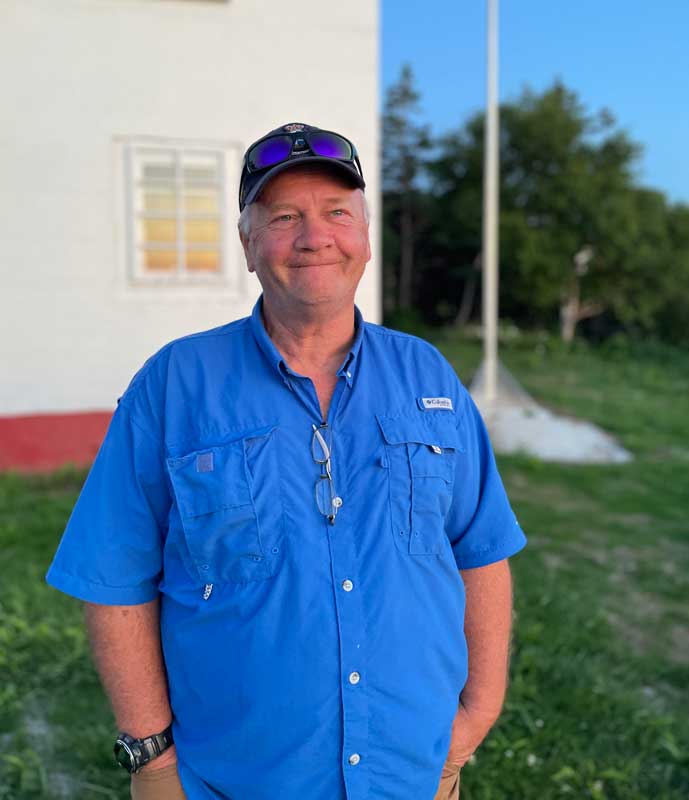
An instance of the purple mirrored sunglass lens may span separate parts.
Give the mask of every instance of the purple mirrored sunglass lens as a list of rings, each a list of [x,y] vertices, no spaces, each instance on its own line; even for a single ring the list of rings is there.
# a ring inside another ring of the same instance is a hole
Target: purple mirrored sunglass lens
[[[326,133],[313,133],[309,135],[309,144],[314,154],[321,156],[339,159],[351,159],[353,154],[351,147],[347,141],[337,135]]]
[[[253,148],[249,156],[249,164],[252,169],[262,169],[280,163],[288,158],[292,149],[292,141],[290,137],[276,137],[260,143]]]

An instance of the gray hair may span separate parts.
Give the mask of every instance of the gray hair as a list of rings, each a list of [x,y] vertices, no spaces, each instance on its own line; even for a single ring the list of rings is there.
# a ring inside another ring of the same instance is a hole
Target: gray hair
[[[238,227],[240,232],[244,237],[248,238],[250,234],[252,219],[251,221],[253,204],[252,204],[246,205],[241,212],[238,221]],[[367,199],[362,189],[358,188],[355,190],[361,194],[363,203],[364,213],[364,217],[366,224],[369,224],[370,218],[370,211]]]

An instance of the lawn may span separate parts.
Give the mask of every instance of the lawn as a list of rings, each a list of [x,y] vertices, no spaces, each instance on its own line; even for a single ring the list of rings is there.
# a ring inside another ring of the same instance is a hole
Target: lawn
[[[526,457],[500,457],[500,468],[530,545],[512,561],[515,586],[515,620],[510,691],[503,716],[462,774],[462,800],[589,798],[596,800],[686,800],[689,796],[689,410],[689,355],[675,350],[618,341],[597,349],[581,344],[569,349],[546,337],[512,335],[505,343],[501,357],[529,392],[551,408],[594,421],[618,437],[636,457],[631,464],[611,466],[569,466],[545,464]],[[42,579],[85,474],[65,469],[45,478],[0,475],[0,798],[126,799],[128,777],[112,764],[110,750],[114,725],[90,664],[78,603],[45,586]],[[446,331],[433,338],[467,382],[481,355],[477,344]]]

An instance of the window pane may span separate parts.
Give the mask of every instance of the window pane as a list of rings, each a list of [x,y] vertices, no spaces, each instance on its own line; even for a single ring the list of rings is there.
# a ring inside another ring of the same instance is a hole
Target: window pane
[[[176,242],[177,238],[177,227],[176,220],[172,219],[148,219],[140,221],[141,229],[140,241],[143,244],[158,242]]]
[[[216,250],[192,250],[186,252],[186,267],[189,272],[219,272],[220,268],[220,253]]]
[[[184,195],[184,205],[185,213],[190,214],[205,214],[203,213],[215,214],[219,214],[219,198],[218,193],[214,191],[196,192],[191,192],[187,191]]]
[[[141,192],[141,209],[147,212],[175,212],[176,208],[175,194],[174,187],[170,187],[159,190]]]
[[[218,220],[187,220],[184,224],[184,231],[185,239],[188,244],[192,244],[204,242],[217,243],[220,241],[220,228]]]
[[[203,154],[183,154],[182,161],[182,175],[184,183],[189,184],[216,184],[219,180],[220,174],[218,157],[214,154],[205,155]]]
[[[156,181],[163,181],[167,182],[175,179],[175,174],[174,165],[154,164],[143,164],[142,177],[143,182]]]
[[[158,152],[143,150],[139,150],[136,155],[135,166],[135,180],[140,183],[163,181],[174,183],[175,179],[175,161],[173,152],[164,150]]]
[[[142,253],[142,260],[143,266],[147,271],[164,272],[175,272],[177,269],[177,254],[175,250],[147,250]]]

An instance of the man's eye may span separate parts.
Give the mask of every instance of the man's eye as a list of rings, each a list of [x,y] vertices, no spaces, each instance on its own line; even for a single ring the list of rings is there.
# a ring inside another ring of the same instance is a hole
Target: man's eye
[[[293,217],[293,215],[289,214],[284,214],[275,218],[275,221],[282,222],[287,222],[292,221]]]
[[[345,214],[346,213],[344,209],[334,209],[331,213],[334,215],[340,216]]]

